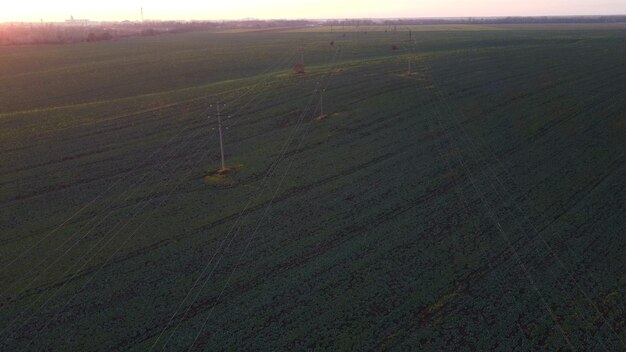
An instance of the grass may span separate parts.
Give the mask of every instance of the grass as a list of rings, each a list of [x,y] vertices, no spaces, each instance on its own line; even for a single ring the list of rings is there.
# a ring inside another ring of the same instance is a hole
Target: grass
[[[389,43],[403,43],[407,33],[371,32],[367,34],[314,32],[194,33],[82,45],[0,48],[0,345],[2,349],[107,350],[149,350],[151,346],[176,350],[188,348],[198,334],[197,349],[418,349],[422,350],[567,349],[569,343],[581,350],[624,348],[624,208],[626,169],[624,153],[624,52],[626,30],[581,28],[576,29],[483,31],[456,30],[416,31],[417,53],[389,51]],[[219,146],[209,103],[227,100],[226,163],[237,171],[223,176],[208,175],[219,167]],[[331,73],[323,107],[329,118],[318,122],[316,86]],[[306,47],[307,76],[298,77],[288,74],[302,44]],[[330,65],[332,39],[342,51],[336,66]],[[415,75],[405,76],[407,57],[413,56]]]

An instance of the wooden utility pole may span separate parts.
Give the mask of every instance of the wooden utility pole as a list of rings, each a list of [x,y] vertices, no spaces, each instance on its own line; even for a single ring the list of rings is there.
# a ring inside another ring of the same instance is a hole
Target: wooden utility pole
[[[218,104],[217,107],[217,116],[218,120],[219,136],[220,143],[221,157],[221,170],[225,170],[225,157],[223,141],[223,137],[222,122],[221,117],[220,104]]]
[[[218,125],[219,137],[221,157],[221,168],[217,171],[220,172],[226,173],[228,170],[225,165],[225,156],[223,138],[223,128],[221,116],[221,110],[225,105],[224,103],[220,102],[214,104],[216,108],[217,117]],[[213,107],[213,104],[210,106]]]
[[[320,94],[320,115],[315,119],[319,120],[323,120],[329,117],[329,116],[324,113],[324,94],[326,90],[325,88],[321,88],[323,89],[319,90]]]
[[[412,57],[412,56],[415,52],[415,42],[412,37],[412,32],[413,31],[409,30],[409,43],[411,50],[410,54],[408,58],[408,74],[411,75],[412,71],[411,63]]]

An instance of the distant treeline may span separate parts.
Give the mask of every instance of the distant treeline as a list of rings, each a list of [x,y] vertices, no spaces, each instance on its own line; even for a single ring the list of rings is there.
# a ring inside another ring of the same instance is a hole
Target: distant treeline
[[[273,21],[247,20],[245,21],[173,21],[119,22],[83,22],[79,23],[70,21],[63,23],[0,23],[0,45],[54,44],[61,44],[103,41],[135,36],[151,36],[172,33],[179,33],[206,30],[250,28],[295,27],[312,26],[320,23],[311,21],[297,20],[279,20]]]
[[[621,16],[558,16],[536,17],[486,17],[442,18],[397,19],[378,20],[370,19],[358,19],[332,20],[326,21],[326,25],[343,26],[393,25],[422,25],[445,24],[557,24],[596,23],[600,24],[605,23],[626,23],[626,15]]]
[[[249,20],[227,21],[181,21],[111,22],[67,21],[63,23],[0,23],[0,45],[51,44],[59,44],[104,41],[134,36],[151,36],[163,34],[208,30],[248,28],[302,27],[321,26],[345,26],[406,25],[461,24],[545,24],[588,23],[615,23],[626,22],[626,16],[586,16],[564,17],[498,17],[478,18],[474,17],[462,18],[437,18],[376,20],[371,19],[324,20],[320,21],[304,20]]]

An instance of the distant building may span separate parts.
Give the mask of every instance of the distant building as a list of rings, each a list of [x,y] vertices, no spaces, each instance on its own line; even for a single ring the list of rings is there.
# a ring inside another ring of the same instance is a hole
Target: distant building
[[[65,21],[65,24],[68,25],[87,25],[91,24],[91,21],[88,19],[76,19],[72,16],[71,15],[70,19]]]

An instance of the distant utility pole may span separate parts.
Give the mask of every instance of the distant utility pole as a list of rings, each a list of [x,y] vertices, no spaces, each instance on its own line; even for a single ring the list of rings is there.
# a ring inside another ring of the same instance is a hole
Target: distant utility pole
[[[221,108],[225,107],[225,103],[219,102],[214,104],[216,108],[218,124],[219,136],[220,145],[221,157],[221,167],[219,171],[225,171],[227,170],[225,164],[225,157],[223,139],[223,130],[221,116]],[[212,109],[213,105],[213,104],[209,105]],[[211,117],[210,115],[209,118]]]
[[[144,11],[142,6],[141,9],[141,21],[144,22]]]
[[[411,50],[411,52],[408,58],[408,74],[410,75],[412,71],[412,66],[411,68],[412,62],[411,64],[412,56],[415,52],[415,43],[412,37],[412,32],[413,31],[409,30],[409,43]]]
[[[408,73],[410,76],[411,72],[411,55],[413,51],[412,49],[411,52],[411,53],[408,58]],[[410,29],[409,31],[409,45],[411,45],[412,39],[412,33]]]

